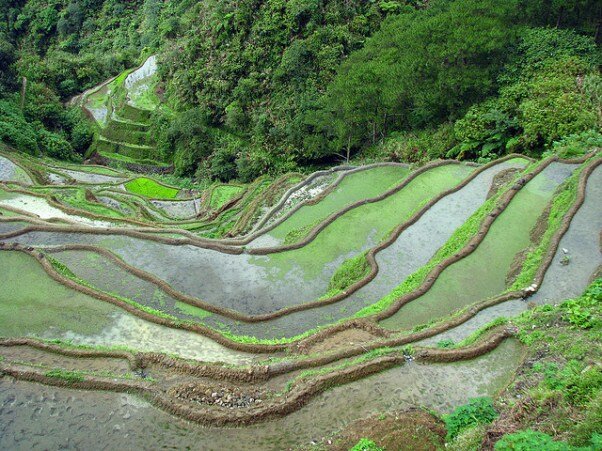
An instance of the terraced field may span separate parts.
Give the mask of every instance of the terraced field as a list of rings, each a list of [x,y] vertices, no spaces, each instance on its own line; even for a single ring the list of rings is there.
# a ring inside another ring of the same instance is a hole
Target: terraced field
[[[517,154],[483,165],[440,160],[418,168],[394,163],[356,167],[338,167],[308,175],[288,174],[278,178],[263,177],[250,184],[218,184],[182,189],[161,177],[94,165],[68,165],[25,157],[0,148],[0,373],[0,403],[12,408],[0,410],[0,447],[16,448],[31,445],[31,437],[48,430],[57,442],[46,446],[88,447],[99,433],[119,446],[134,440],[143,447],[205,445],[210,449],[282,449],[306,445],[370,414],[422,406],[448,411],[472,397],[493,394],[509,383],[524,354],[510,324],[499,319],[515,316],[532,304],[554,303],[581,293],[600,266],[602,158],[597,152],[569,162],[552,157],[537,162]],[[158,104],[141,86],[154,83],[152,58],[137,70],[117,78],[83,98],[99,122],[119,122],[134,108],[146,111]],[[111,104],[122,83],[123,104],[112,110]],[[119,142],[114,128],[100,136]],[[136,128],[142,133],[143,113]],[[141,138],[135,145],[151,146]]]
[[[155,56],[151,56],[137,68],[128,70],[92,89],[72,99],[71,104],[80,104],[97,125],[97,136],[87,155],[95,161],[119,167],[123,166],[136,171],[153,170],[159,172],[169,172],[168,165],[163,162],[163,157],[157,152],[155,144],[150,132],[150,118],[153,111],[161,106],[156,91],[157,79],[156,75],[157,67]]]

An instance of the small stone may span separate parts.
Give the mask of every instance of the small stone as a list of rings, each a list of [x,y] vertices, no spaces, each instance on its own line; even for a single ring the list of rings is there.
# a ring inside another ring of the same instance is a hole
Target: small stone
[[[563,248],[562,249],[563,253],[568,254],[569,251],[567,250],[569,249]]]

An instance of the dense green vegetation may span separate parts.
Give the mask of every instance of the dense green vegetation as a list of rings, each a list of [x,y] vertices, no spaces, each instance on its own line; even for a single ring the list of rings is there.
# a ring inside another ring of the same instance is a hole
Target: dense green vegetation
[[[234,4],[216,0],[202,2],[145,0],[23,0],[2,2],[0,38],[0,139],[24,152],[76,160],[91,144],[93,129],[78,108],[66,109],[61,102],[141,62],[149,53],[159,55],[159,82],[140,98],[153,98],[167,105],[153,114],[151,132],[163,159],[174,163],[176,174],[222,180],[250,180],[265,172],[279,173],[301,167],[354,158],[418,161],[444,156],[485,160],[514,150],[538,155],[545,151],[575,154],[600,144],[601,95],[599,39],[599,3],[592,0],[549,1],[541,0],[473,0],[399,1],[243,0]],[[28,78],[22,98],[22,77]]]
[[[80,382],[84,380],[84,376],[81,372],[56,369],[50,370],[45,373],[45,376],[64,380],[70,383]]]
[[[230,200],[240,194],[245,189],[241,186],[233,185],[219,185],[214,187],[211,193],[210,204],[210,208],[217,210],[220,208]]]
[[[601,310],[602,302],[602,279],[596,279],[582,296],[564,302],[557,306],[547,305],[527,311],[511,322],[519,328],[518,337],[527,347],[527,357],[514,382],[494,404],[500,417],[490,426],[482,424],[466,428],[447,445],[452,450],[462,450],[477,449],[492,427],[494,437],[499,437],[499,430],[509,431],[495,444],[495,450],[538,449],[569,450],[599,450],[602,421],[602,373],[597,363],[600,359],[600,349],[598,345],[602,331]]]
[[[447,438],[452,441],[459,433],[468,428],[474,427],[480,424],[487,424],[492,422],[498,415],[495,409],[491,398],[483,397],[481,398],[475,398],[471,400],[466,404],[458,407],[450,414],[444,417],[448,433]]]

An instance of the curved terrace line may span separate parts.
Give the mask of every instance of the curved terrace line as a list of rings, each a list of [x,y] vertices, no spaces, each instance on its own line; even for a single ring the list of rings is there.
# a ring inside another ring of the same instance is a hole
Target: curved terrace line
[[[408,335],[380,341],[332,353],[321,357],[273,364],[261,371],[261,376],[257,376],[254,371],[244,373],[249,377],[261,379],[305,368],[311,368],[327,364],[339,360],[352,357],[386,346],[398,346],[434,336],[445,330],[467,321],[483,309],[509,299],[526,297],[533,292],[526,290],[508,293],[477,304],[466,310],[463,314],[428,329]],[[589,176],[598,166],[602,160],[597,160],[585,168],[580,178],[577,196],[568,213],[563,219],[561,227],[556,231],[552,239],[543,263],[539,268],[535,279],[539,287],[558,248],[559,242],[569,227],[572,219],[585,200],[585,190]],[[9,342],[28,343],[34,346],[54,346],[59,354],[65,346],[49,345],[33,339],[8,339]],[[167,361],[169,367],[178,366],[178,361],[164,355],[152,354],[155,362]],[[206,375],[215,374],[215,366],[206,364],[196,367],[201,369],[199,374]],[[303,346],[312,345],[311,341],[316,341],[316,337],[312,337],[298,346],[297,351],[304,351]],[[237,376],[227,373],[221,375],[230,380],[237,380]],[[370,327],[364,321],[353,325],[353,327]],[[185,365],[186,371],[191,371],[189,367]]]
[[[348,290],[333,298],[306,304],[300,304],[287,310],[278,312],[269,316],[272,317],[278,317],[293,311],[299,311],[314,307],[319,307],[333,303],[343,299],[350,294],[353,290]],[[159,279],[150,279],[147,274],[142,271],[132,268],[134,275],[155,282]],[[100,253],[102,253],[110,258],[114,256],[102,248],[92,247],[81,248],[83,249],[90,250],[94,250],[98,249]],[[195,306],[205,309],[209,311],[216,312],[216,309],[212,305],[195,303]],[[182,298],[176,295],[176,297],[183,299],[189,303],[194,302],[194,298],[188,297]],[[262,316],[264,317],[252,318],[252,321],[260,321],[270,317],[267,316]],[[428,205],[416,214],[418,216],[427,211],[429,206]],[[125,270],[131,267],[125,265],[122,261],[117,261]],[[175,293],[164,285],[163,285],[170,294]],[[462,181],[468,183],[472,178]],[[446,195],[443,192],[439,197],[440,198]],[[459,187],[451,190],[452,192],[462,187]],[[241,316],[237,316],[234,318],[246,318]],[[68,248],[71,249],[77,249],[75,246]],[[435,198],[432,202],[433,203],[439,199]],[[67,248],[52,248],[55,249],[69,249]],[[481,171],[488,169],[485,166]],[[364,284],[370,282],[367,279]]]
[[[221,240],[213,240],[199,237],[187,231],[179,229],[160,229],[159,233],[170,233],[182,235],[186,237],[180,240],[172,239],[167,241],[163,238],[147,236],[147,239],[168,244],[190,245],[229,254],[240,253],[246,253],[250,255],[266,255],[301,248],[313,241],[321,231],[345,213],[366,204],[378,202],[396,193],[401,190],[420,175],[434,168],[446,165],[458,165],[463,163],[455,160],[439,160],[424,166],[413,172],[399,184],[378,196],[372,198],[359,200],[330,215],[319,224],[302,240],[296,243],[274,247],[244,249],[238,246],[223,244]],[[141,235],[133,236],[132,233],[151,230],[136,228],[126,229],[115,227],[106,230],[102,228],[87,228],[81,227],[68,229],[64,228],[49,227],[43,230],[37,227],[23,229],[22,233],[39,231],[65,233],[83,233],[130,236],[144,239]],[[100,220],[107,219],[103,216],[88,212],[87,216]],[[516,157],[527,158],[516,154],[512,154],[496,162]],[[0,240],[16,236],[7,236],[0,234]],[[493,162],[482,167],[488,168]]]
[[[250,344],[243,345],[244,349],[240,349],[241,343],[233,342],[229,340],[223,341],[221,334],[218,334],[220,339],[217,341],[227,346],[228,344],[236,346],[234,349],[256,351],[265,352],[270,346],[253,344],[249,345]],[[580,195],[584,196],[584,182],[586,175],[588,175],[590,171],[589,170],[584,172],[580,187]],[[328,329],[328,333],[335,333],[345,328],[343,324]],[[313,339],[315,340],[317,339],[324,338],[326,331],[322,331],[315,335]],[[274,351],[283,349],[283,345],[277,345],[274,347],[272,347],[271,351]],[[564,161],[557,158],[553,158],[548,161]],[[302,348],[303,344],[299,341],[299,347]],[[571,216],[566,216],[570,223],[570,218]],[[583,158],[576,162],[586,160]],[[568,162],[575,163],[576,161],[574,160]],[[581,197],[581,202],[583,201],[583,197]],[[215,333],[209,334],[215,336]],[[595,164],[599,164],[599,160]],[[162,324],[166,324],[163,321]]]
[[[362,287],[367,285],[378,274],[379,268],[375,258],[369,261],[374,262],[374,270],[346,290],[336,295],[279,309],[265,314],[249,315],[229,308],[221,307],[193,296],[188,295],[174,288],[164,280],[141,269],[127,263],[113,252],[97,245],[77,244],[65,244],[46,249],[46,252],[53,253],[72,250],[93,252],[105,257],[134,276],[153,284],[170,296],[178,300],[210,312],[235,320],[250,323],[261,322],[281,317],[291,313],[303,311],[313,308],[318,308],[333,304],[347,298]],[[471,179],[461,187],[455,187],[435,197],[430,204],[434,205],[442,199],[458,191],[469,184],[473,180],[488,169],[498,165],[492,165],[481,169],[476,173],[471,174]],[[399,235],[428,211],[430,207],[426,205],[405,223],[398,227]],[[388,246],[380,247],[377,251],[368,253],[374,257]],[[392,245],[398,237],[395,237],[391,241]],[[503,163],[499,160],[498,164]]]
[[[235,349],[244,350],[254,352],[252,351],[266,352],[269,348],[271,352],[283,349],[283,345],[269,346],[271,345],[248,344],[243,344],[235,342],[233,343],[229,340],[223,340],[223,336],[220,334],[216,334],[215,331],[209,330],[210,335],[214,337],[218,336],[218,342],[227,346],[228,346],[228,343],[235,346]],[[327,329],[331,333],[335,333],[345,328],[344,324]],[[207,331],[207,328],[199,328],[198,325],[191,328],[197,331]],[[325,330],[317,334],[320,338],[324,338]],[[180,325],[181,327],[186,329],[190,329],[190,325]],[[166,320],[162,319],[161,324],[166,324]],[[356,321],[356,323],[362,323],[362,321]],[[304,344],[300,344],[300,348],[302,348]],[[95,293],[88,293],[93,295]],[[143,315],[147,317],[149,315]],[[157,318],[151,318],[152,320]],[[167,321],[168,325],[169,321]]]
[[[345,384],[376,373],[406,363],[407,356],[403,350],[393,351],[384,355],[339,369],[334,369],[309,380],[300,379],[294,381],[289,391],[261,404],[245,408],[240,408],[235,411],[185,402],[171,395],[168,388],[162,388],[156,383],[138,380],[118,380],[95,376],[86,375],[75,381],[69,381],[51,376],[46,373],[11,365],[0,363],[0,372],[18,379],[68,388],[136,393],[150,399],[151,403],[168,412],[194,422],[210,425],[220,425],[231,424],[244,425],[284,416],[300,408],[317,395],[332,386]],[[511,329],[502,329],[467,347],[450,350],[416,348],[414,358],[419,361],[430,362],[451,362],[475,358],[490,352],[514,334]],[[110,356],[107,352],[103,353],[86,351],[66,351],[46,348],[50,352],[88,358],[97,358]],[[127,353],[121,352],[113,357],[128,360],[132,368],[137,368],[143,360],[138,356],[132,359]],[[256,374],[261,374],[261,369],[255,370],[251,368],[245,371],[239,370],[240,380],[253,381]],[[19,343],[4,341],[0,346],[27,345],[23,342]],[[223,378],[223,373],[218,371],[216,375]],[[231,370],[230,375],[236,370]]]

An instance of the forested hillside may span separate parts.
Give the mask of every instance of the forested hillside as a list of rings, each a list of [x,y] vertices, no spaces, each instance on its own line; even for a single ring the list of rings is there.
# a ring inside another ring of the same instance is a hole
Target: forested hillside
[[[602,5],[593,0],[509,0],[360,1],[320,0],[161,1],[32,0],[26,1],[2,1],[0,12],[0,140],[24,152],[74,160],[82,159],[94,138],[95,127],[78,108],[64,108],[64,101],[141,62],[151,54],[157,54],[160,80],[155,90],[164,106],[151,117],[151,133],[165,161],[174,163],[176,174],[211,179],[248,181],[266,172],[278,173],[353,159],[417,162],[440,157],[487,160],[514,151],[535,155],[552,150],[568,155],[581,153],[584,147],[600,144],[602,83],[599,73]],[[22,76],[27,78],[24,98]]]

